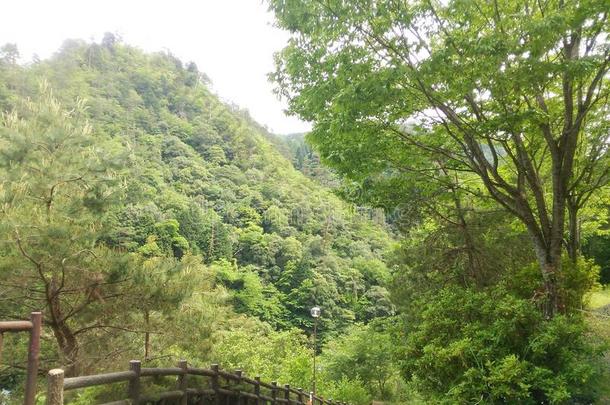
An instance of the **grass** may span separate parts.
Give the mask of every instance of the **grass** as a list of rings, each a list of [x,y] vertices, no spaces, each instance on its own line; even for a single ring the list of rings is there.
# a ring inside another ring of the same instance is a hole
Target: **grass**
[[[590,293],[589,300],[589,308],[593,310],[597,309],[610,304],[610,286],[606,286],[605,288],[594,292]]]
[[[610,311],[593,312],[610,304],[610,285],[604,288],[590,293],[588,300],[588,309],[591,311],[588,316],[588,324],[595,337],[603,341],[610,342]],[[606,382],[601,382],[600,392],[601,396],[599,404],[610,404],[610,376],[610,351],[607,351],[604,357],[604,362],[606,365],[603,378]]]

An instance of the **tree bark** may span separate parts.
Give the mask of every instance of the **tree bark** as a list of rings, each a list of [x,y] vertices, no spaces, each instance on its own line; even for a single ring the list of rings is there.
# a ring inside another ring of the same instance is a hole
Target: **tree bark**
[[[540,240],[534,239],[535,248],[537,259],[541,272],[543,280],[543,303],[542,308],[545,318],[550,319],[558,313],[561,305],[559,291],[559,275],[561,271],[561,250],[554,253],[548,246],[544,246]]]
[[[573,201],[570,198],[567,205],[568,211],[568,230],[567,249],[568,255],[572,263],[576,263],[581,250],[580,239],[580,224],[578,220],[578,205]]]
[[[62,311],[59,297],[60,293],[54,281],[51,281],[47,295],[47,302],[51,319],[47,323],[52,329],[62,356],[63,360],[66,377],[78,376],[81,372],[80,346],[74,333],[67,323],[64,315]]]
[[[80,359],[80,346],[76,337],[68,326],[64,322],[57,324],[50,324],[62,355],[66,377],[71,377],[80,375],[82,371],[82,365]]]

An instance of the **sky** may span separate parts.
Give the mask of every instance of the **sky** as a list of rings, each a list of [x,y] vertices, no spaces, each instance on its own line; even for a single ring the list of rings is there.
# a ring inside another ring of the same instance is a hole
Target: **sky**
[[[279,135],[310,130],[309,124],[285,115],[286,102],[280,102],[272,92],[273,86],[267,79],[267,74],[274,69],[273,53],[283,48],[289,35],[272,25],[273,17],[262,0],[28,0],[3,0],[0,22],[0,45],[7,43],[16,43],[24,62],[31,60],[33,53],[44,59],[57,51],[66,38],[100,41],[106,31],[120,35],[124,42],[147,51],[159,51],[168,50],[185,62],[194,61],[200,70],[211,78],[213,90],[224,100],[229,101],[249,110],[251,115],[259,122]]]

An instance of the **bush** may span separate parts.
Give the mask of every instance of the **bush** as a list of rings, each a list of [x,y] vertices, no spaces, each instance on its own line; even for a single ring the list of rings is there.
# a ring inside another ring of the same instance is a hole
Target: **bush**
[[[367,405],[371,403],[371,397],[364,386],[366,385],[359,379],[350,379],[344,376],[340,380],[336,381],[330,380],[323,384],[321,388],[325,395],[329,398],[343,402],[347,402],[354,405]]]
[[[404,350],[401,354],[401,363],[404,374],[412,379],[417,389],[430,400],[443,401],[450,403],[558,403],[572,399],[591,401],[590,387],[596,377],[595,357],[600,353],[585,341],[586,327],[581,315],[561,315],[549,320],[544,320],[534,302],[514,296],[500,285],[482,292],[456,286],[450,286],[442,289],[427,301],[422,300],[415,306],[420,312],[412,316],[408,324],[403,325],[401,332],[406,336]]]

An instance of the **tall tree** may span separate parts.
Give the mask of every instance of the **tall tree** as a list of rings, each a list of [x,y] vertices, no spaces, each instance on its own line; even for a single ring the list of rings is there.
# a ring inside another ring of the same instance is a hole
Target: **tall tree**
[[[110,326],[114,312],[113,305],[103,305],[114,301],[123,294],[121,271],[126,264],[125,260],[97,243],[104,230],[104,214],[117,202],[122,188],[117,171],[122,156],[119,145],[93,133],[91,126],[83,119],[84,104],[80,101],[74,111],[66,112],[53,97],[49,89],[44,85],[38,101],[24,101],[15,111],[3,114],[0,123],[0,170],[2,174],[0,185],[0,228],[5,236],[0,243],[0,278],[6,299],[2,304],[13,303],[11,316],[19,317],[24,308],[44,311],[44,323],[52,329],[60,355],[60,360],[70,375],[78,374],[84,367],[82,341],[83,336]]]
[[[596,190],[610,180],[608,114],[610,51],[608,44],[608,10],[606,0],[532,2],[528,0],[464,1],[428,1],[320,0],[302,1],[273,0],[269,3],[281,27],[293,32],[291,42],[277,57],[277,72],[272,75],[279,87],[279,92],[289,99],[291,111],[314,123],[310,138],[327,162],[360,182],[406,171],[439,184],[450,184],[468,193],[492,199],[519,220],[530,235],[544,283],[544,314],[552,318],[561,308],[562,253],[566,251],[575,261],[579,250],[578,214]],[[456,174],[470,180],[456,184],[449,180]]]

